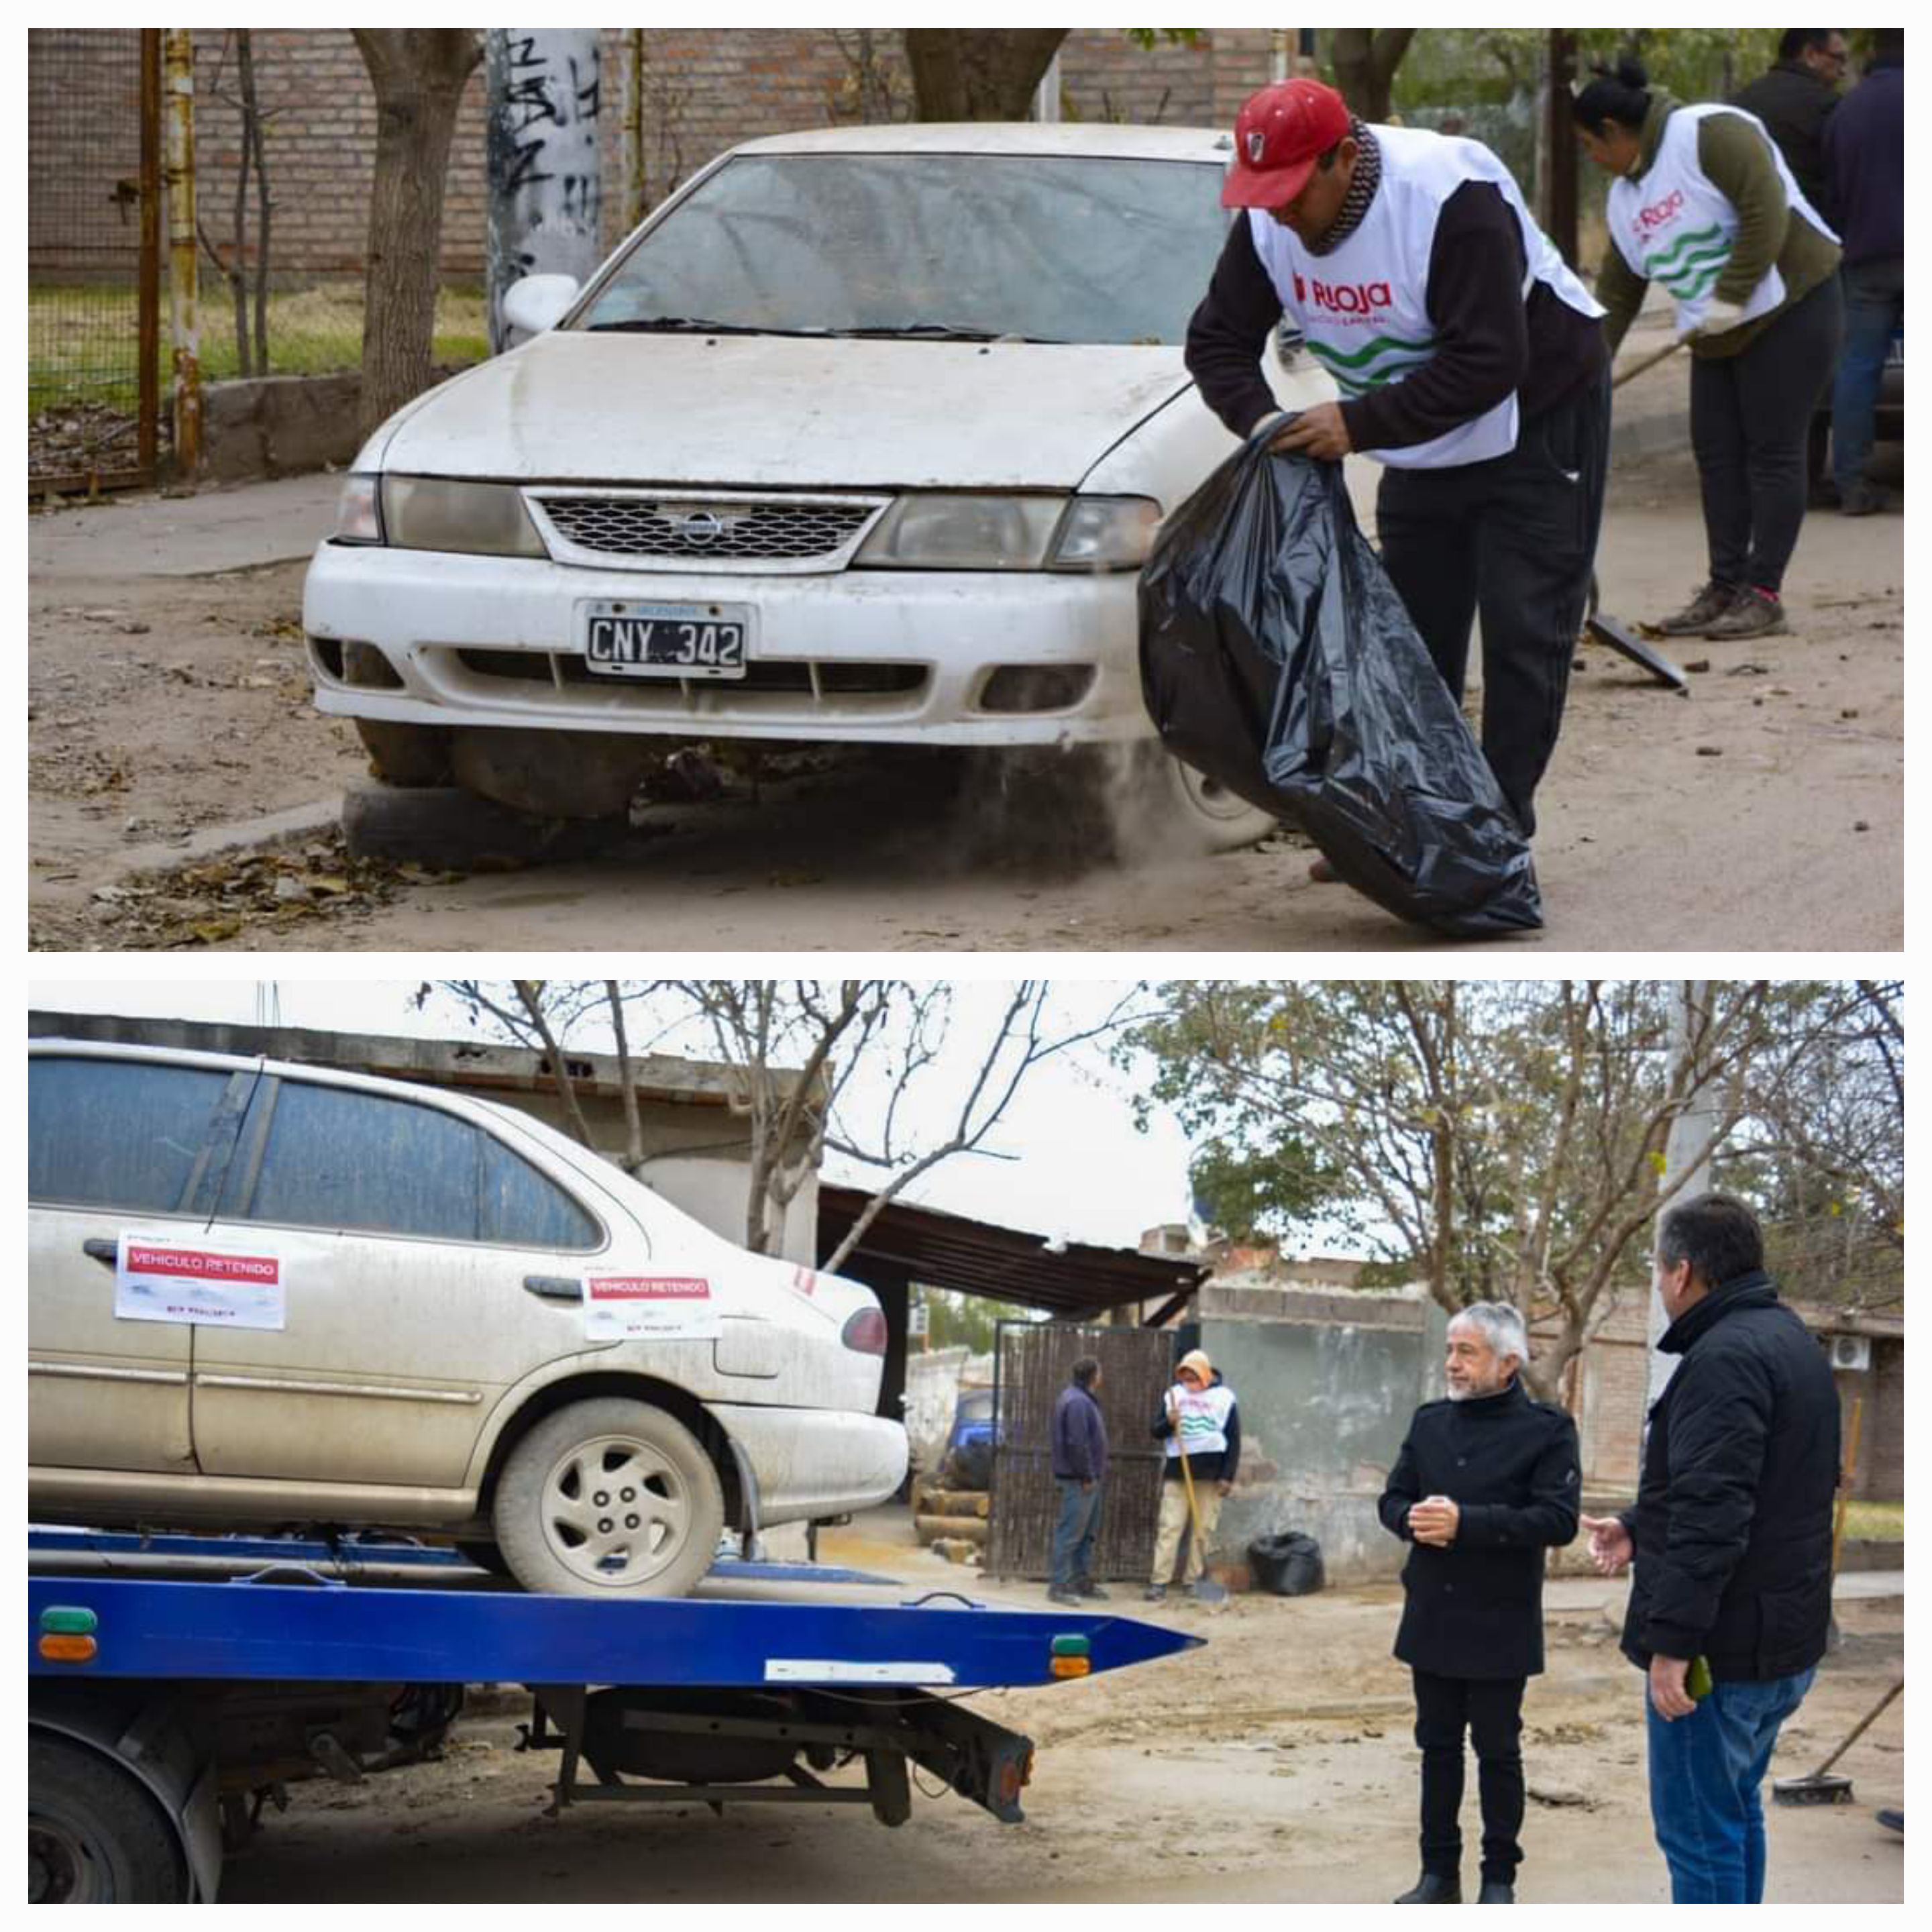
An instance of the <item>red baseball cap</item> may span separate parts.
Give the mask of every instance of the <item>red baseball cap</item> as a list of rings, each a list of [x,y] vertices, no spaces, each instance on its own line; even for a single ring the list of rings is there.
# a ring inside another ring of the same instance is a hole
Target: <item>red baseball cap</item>
[[[1273,208],[1285,206],[1301,191],[1318,158],[1350,133],[1352,119],[1347,105],[1336,91],[1312,79],[1295,78],[1270,86],[1252,95],[1239,112],[1234,129],[1235,160],[1223,183],[1220,200],[1223,207]]]

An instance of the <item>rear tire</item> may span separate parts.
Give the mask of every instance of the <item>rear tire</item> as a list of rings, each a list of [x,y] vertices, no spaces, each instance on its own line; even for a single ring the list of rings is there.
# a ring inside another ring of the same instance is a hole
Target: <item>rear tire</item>
[[[643,1402],[608,1396],[573,1403],[538,1423],[510,1453],[498,1482],[492,1513],[497,1546],[513,1576],[528,1591],[592,1597],[662,1598],[685,1595],[710,1570],[724,1521],[724,1501],[718,1472],[694,1435],[672,1416]]]
[[[158,1804],[135,1779],[83,1747],[58,1738],[31,1738],[28,1786],[30,1903],[181,1903],[188,1898],[186,1867],[177,1836]]]

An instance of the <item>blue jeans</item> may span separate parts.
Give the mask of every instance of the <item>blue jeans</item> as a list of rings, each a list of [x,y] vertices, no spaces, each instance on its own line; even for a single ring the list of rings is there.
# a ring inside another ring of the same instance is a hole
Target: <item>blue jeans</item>
[[[1718,1682],[1690,1715],[1666,1723],[1646,1701],[1650,1792],[1654,1834],[1670,1871],[1672,1903],[1761,1903],[1766,1873],[1766,1842],[1760,1788],[1781,1724],[1800,1705],[1815,1673],[1810,1670],[1768,1682]]]
[[[1875,439],[1876,411],[1891,339],[1903,328],[1904,298],[1902,258],[1882,258],[1852,265],[1841,271],[1846,306],[1845,336],[1833,391],[1832,473],[1842,496],[1856,489]]]
[[[1060,1513],[1053,1536],[1051,1567],[1051,1588],[1070,1594],[1091,1581],[1092,1552],[1100,1517],[1102,1486],[1096,1482],[1089,1490],[1076,1479],[1055,1478],[1060,1500]]]

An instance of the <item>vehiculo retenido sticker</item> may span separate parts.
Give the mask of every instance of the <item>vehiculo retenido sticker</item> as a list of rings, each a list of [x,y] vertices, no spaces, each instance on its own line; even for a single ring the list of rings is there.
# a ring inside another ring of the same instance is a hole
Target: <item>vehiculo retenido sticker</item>
[[[211,1242],[122,1232],[117,1243],[114,1313],[118,1318],[280,1330],[286,1327],[286,1261],[262,1243],[242,1247]]]
[[[585,1277],[586,1336],[592,1340],[646,1339],[715,1339],[720,1332],[710,1283],[706,1278],[591,1274]]]

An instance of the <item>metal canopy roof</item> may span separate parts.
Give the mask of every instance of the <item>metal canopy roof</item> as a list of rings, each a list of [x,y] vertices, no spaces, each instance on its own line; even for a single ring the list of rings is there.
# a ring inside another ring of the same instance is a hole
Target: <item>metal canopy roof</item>
[[[873,1259],[905,1269],[920,1283],[1070,1316],[1193,1293],[1210,1271],[1204,1264],[1185,1258],[1069,1243],[1063,1252],[1049,1252],[1040,1235],[896,1201],[888,1204],[870,1224],[855,1252],[855,1260]],[[819,1192],[820,1252],[828,1255],[854,1225],[872,1196],[862,1190],[821,1183]]]

